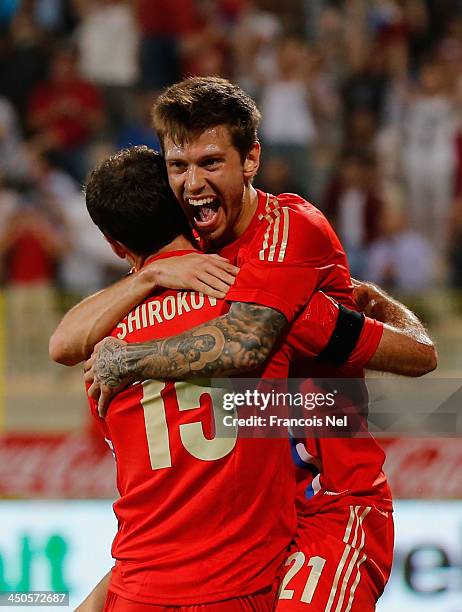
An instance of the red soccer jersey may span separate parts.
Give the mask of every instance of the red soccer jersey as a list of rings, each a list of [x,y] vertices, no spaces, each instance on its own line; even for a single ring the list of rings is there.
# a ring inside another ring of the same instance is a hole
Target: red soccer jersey
[[[91,402],[92,412],[114,451],[117,464],[117,483],[121,498],[113,505],[119,524],[112,551],[117,563],[112,573],[111,590],[128,599],[139,602],[178,605],[213,602],[256,592],[273,584],[296,528],[295,502],[295,482],[289,444],[286,439],[242,439],[227,427],[226,437],[215,432],[220,423],[220,400],[215,403],[208,381],[171,382],[150,380],[130,387],[112,401],[105,421],[98,417],[95,404]],[[114,330],[113,335],[131,342],[175,335],[223,314],[229,308],[226,303],[192,292],[158,291],[132,311]],[[287,375],[287,367],[275,371],[280,378]]]
[[[292,378],[310,378],[300,387],[302,392],[320,391],[327,386],[323,382],[320,389],[311,379],[331,380],[330,387],[340,389],[340,395],[336,399],[335,416],[347,415],[349,432],[339,431],[338,436],[326,435],[314,430],[307,437],[290,439],[297,470],[297,511],[302,514],[314,514],[333,504],[344,506],[352,504],[372,505],[387,511],[392,510],[392,496],[383,469],[386,454],[367,429],[367,411],[368,397],[364,377],[364,366],[374,354],[382,337],[383,325],[366,317],[365,324],[358,343],[346,364],[340,368],[312,360],[294,361],[289,371]],[[320,328],[320,334],[324,335],[331,326],[325,317],[336,317],[335,312],[328,313],[326,307],[322,305],[322,319],[318,320],[314,313],[304,313],[296,322],[288,339],[289,361],[301,355],[304,346],[313,336],[313,326]],[[339,379],[352,379],[348,381],[340,380],[338,385],[334,381]],[[308,325],[302,320],[309,315]]]
[[[114,448],[118,467],[117,480],[121,498],[114,506],[120,529],[112,547],[116,561],[110,589],[131,600],[172,605],[209,602],[254,592],[272,584],[295,527],[293,466],[290,459],[289,446],[285,439],[246,439],[215,436],[213,431],[220,421],[207,383],[149,381],[129,388],[112,401],[106,421],[99,419],[92,401],[92,411],[105,436]],[[133,342],[174,335],[226,312],[228,305],[190,292],[165,291],[152,296],[130,313],[114,330],[113,335]],[[323,349],[334,329],[337,313],[336,305],[320,293],[305,310],[306,316],[317,316],[323,333],[319,333],[319,325],[306,325],[300,350],[305,357],[313,356]],[[290,336],[275,353],[265,368],[264,377],[283,378],[287,376],[290,351],[300,335]],[[363,359],[367,335],[364,331],[351,359]]]
[[[319,210],[298,196],[291,194],[283,194],[277,197],[258,191],[258,207],[251,224],[238,240],[224,248],[221,253],[241,268],[235,283],[226,296],[229,301],[252,302],[279,310],[291,322],[299,315],[287,338],[288,359],[312,357],[319,351],[310,354],[306,347],[317,345],[320,351],[333,333],[332,319],[337,317],[335,309],[328,313],[324,302],[316,300],[300,314],[300,312],[316,290],[321,290],[349,308],[357,309],[352,296],[352,285],[345,253],[331,226]],[[371,503],[387,509],[391,509],[391,494],[382,469],[385,457],[384,453],[373,437],[367,436],[354,438],[309,438],[293,442],[296,451],[302,454],[304,466],[314,466],[322,471],[314,480],[311,471],[305,469],[299,473],[297,503],[301,512],[315,512],[327,503],[357,504],[357,497],[361,497],[361,503]],[[293,377],[356,378],[364,378],[364,366],[374,353],[380,341],[383,328],[378,322],[367,319],[359,342],[348,363],[341,368],[325,367],[312,360],[305,361],[290,372]],[[323,311],[314,316],[312,310],[318,303]]]
[[[352,286],[346,256],[338,238],[326,218],[316,207],[294,194],[283,194],[277,197],[258,191],[258,206],[252,222],[240,238],[223,249],[220,254],[235,262],[241,268],[234,284],[227,293],[227,301],[252,302],[273,308],[283,313],[290,324],[300,313],[317,290],[321,290],[339,302],[351,308],[356,308],[352,295]]]

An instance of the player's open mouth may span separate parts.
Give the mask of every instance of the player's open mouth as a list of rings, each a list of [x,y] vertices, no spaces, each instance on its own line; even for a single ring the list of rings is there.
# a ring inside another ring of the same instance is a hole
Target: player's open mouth
[[[203,198],[198,198],[194,199],[190,198],[188,200],[189,205],[191,206],[195,222],[198,228],[203,229],[210,228],[215,225],[219,215],[220,203],[218,199],[214,197],[207,197]]]

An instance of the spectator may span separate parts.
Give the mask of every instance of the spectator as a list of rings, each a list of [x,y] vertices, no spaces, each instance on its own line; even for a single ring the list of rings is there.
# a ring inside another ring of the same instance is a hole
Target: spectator
[[[160,150],[160,144],[158,139],[152,128],[152,124],[151,115],[153,103],[155,98],[151,92],[140,92],[136,98],[135,110],[135,114],[134,118],[123,126],[116,136],[116,148],[121,149],[132,146],[145,145],[155,150]]]
[[[60,281],[65,294],[74,302],[98,290],[119,279],[129,271],[125,262],[115,257],[109,245],[91,222],[85,204],[84,196],[80,192],[66,199],[63,211],[69,231],[71,249],[67,252],[60,265]]]
[[[32,179],[38,190],[51,205],[48,211],[49,213],[54,212],[53,216],[58,223],[62,220],[61,216],[59,212],[60,206],[55,202],[61,202],[81,191],[79,186],[73,178],[58,167],[55,155],[39,152],[30,147],[28,151],[30,179]]]
[[[435,279],[436,263],[434,248],[425,237],[409,227],[404,212],[387,209],[383,215],[382,230],[382,236],[371,243],[368,252],[365,278],[393,291],[399,290],[409,295],[416,295],[432,288],[432,283]]]
[[[360,109],[371,112],[375,116],[377,121],[381,119],[383,111],[388,82],[388,77],[385,51],[375,44],[375,48],[371,49],[359,64],[354,69],[345,82],[342,90],[345,115],[347,117],[356,110]]]
[[[138,0],[138,17],[141,34],[141,84],[144,90],[158,91],[180,79],[181,75],[181,46],[180,37],[191,32],[196,24],[196,14],[193,0],[177,0],[173,2],[169,0]]]
[[[410,202],[410,216],[411,226],[428,237],[440,251],[444,251],[447,240],[449,207],[454,194],[454,176],[456,160],[456,142],[457,124],[453,102],[446,89],[445,74],[441,65],[432,61],[423,65],[417,90],[409,96],[404,127],[405,138],[404,155],[404,172],[409,190]]]
[[[231,40],[233,51],[235,78],[240,85],[251,94],[256,95],[261,81],[269,81],[274,74],[276,63],[276,50],[274,42],[279,38],[282,32],[282,25],[279,19],[272,13],[262,10],[254,0],[243,0],[240,12],[234,29],[231,35]]]
[[[289,163],[282,157],[271,157],[266,159],[266,161],[262,168],[261,176],[257,179],[259,184],[261,180],[261,187],[270,193],[277,195],[283,193],[294,193],[297,191],[295,186],[291,182],[291,169]]]
[[[12,106],[6,98],[0,96],[0,177],[9,182],[13,182],[23,180],[27,178],[28,167],[26,155],[15,111]]]
[[[366,248],[379,235],[380,227],[380,218],[383,208],[383,202],[376,189],[376,169],[374,160],[370,156],[356,152],[346,152],[340,161],[339,167],[328,188],[324,206],[326,214],[333,224],[342,242],[347,254],[352,275],[359,278],[363,277],[367,257]]]
[[[76,32],[76,37],[80,60],[80,70],[83,77],[100,88],[103,94],[107,111],[108,132],[112,137],[120,125],[128,121],[131,116],[134,103],[134,87],[137,83],[139,75],[138,57],[139,51],[139,35],[137,23],[131,7],[124,0],[99,0],[89,5]]]
[[[348,22],[341,7],[325,3],[322,1],[316,0],[316,4],[323,4],[322,8],[317,7],[311,0],[305,0],[305,4],[310,6],[305,10],[310,11],[315,10],[318,15],[319,21],[315,24],[317,32],[316,41],[316,47],[322,56],[331,77],[337,81],[344,77],[345,70],[349,70],[350,56],[348,49],[350,38],[348,34]]]
[[[227,62],[230,57],[225,17],[221,10],[221,5],[214,0],[196,0],[195,19],[190,31],[182,40],[182,69],[184,74],[196,75],[201,76],[212,74],[219,76],[229,76],[229,71],[231,67]]]
[[[377,129],[378,125],[377,117],[371,110],[364,108],[357,108],[348,115],[345,127],[345,131],[344,135],[345,139],[344,143],[349,149],[362,152],[368,155],[374,156],[376,152]]]
[[[277,74],[272,78],[263,84],[261,98],[262,121],[261,134],[264,145],[263,156],[274,157],[284,157],[291,166],[290,182],[298,187],[299,192],[306,196],[310,193],[311,150],[316,134],[309,93],[309,87],[305,71],[305,63],[308,59],[308,50],[305,44],[293,38],[284,38],[278,48]]]
[[[7,224],[3,226],[0,238],[0,252],[5,265],[6,286],[5,290],[7,310],[7,328],[9,337],[9,365],[13,373],[34,372],[48,367],[47,352],[48,339],[56,324],[55,312],[54,277],[55,266],[67,247],[66,240],[53,226],[49,220],[41,202],[34,192],[22,198],[19,204],[10,216]]]
[[[30,94],[37,84],[45,78],[48,68],[49,52],[46,39],[43,32],[34,21],[33,7],[30,1],[23,2],[13,19],[8,33],[0,38],[0,94],[6,96],[17,111],[21,123],[25,126],[25,117],[27,110],[27,105]]]
[[[429,48],[432,48],[432,38],[434,34],[434,24],[430,20],[429,3],[424,0],[410,0],[402,3],[404,14],[404,18],[407,31],[407,42],[409,53],[410,72],[414,75],[417,71],[418,67],[425,58]]]
[[[38,85],[32,93],[29,106],[29,124],[35,132],[34,144],[40,148],[58,153],[61,165],[67,171],[78,181],[83,181],[87,171],[86,157],[91,140],[101,126],[103,119],[103,106],[100,92],[92,85],[81,78],[77,71],[75,52],[64,48],[57,51],[52,61],[49,79]]]
[[[31,167],[32,173],[43,199],[47,204],[48,218],[54,220],[54,227],[61,230],[61,235],[67,238],[67,248],[60,259],[56,268],[56,279],[60,288],[73,300],[81,298],[100,289],[109,283],[108,274],[111,278],[122,275],[126,268],[125,262],[115,257],[112,251],[95,227],[88,215],[83,194],[78,184],[57,166],[52,156],[40,154],[31,154]]]
[[[313,144],[311,160],[311,170],[309,190],[310,198],[317,202],[321,201],[326,189],[326,184],[329,179],[332,165],[335,161],[339,148],[342,143],[342,109],[335,77],[329,70],[326,57],[319,50],[309,49],[305,69],[309,90],[311,107],[316,128],[316,138]]]
[[[3,256],[4,241],[7,239],[3,228],[8,227],[11,218],[18,205],[19,201],[18,193],[12,189],[6,187],[0,175],[0,286],[3,285],[6,275],[6,263]]]

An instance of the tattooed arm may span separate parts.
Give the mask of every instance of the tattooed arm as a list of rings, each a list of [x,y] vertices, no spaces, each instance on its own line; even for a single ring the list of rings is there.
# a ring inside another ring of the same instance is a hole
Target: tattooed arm
[[[144,343],[126,344],[113,338],[107,338],[95,347],[95,352],[86,365],[86,381],[94,381],[88,393],[95,398],[99,395],[99,409],[102,414],[113,395],[133,381],[154,378],[183,379],[192,376],[224,376],[237,373],[245,374],[258,368],[266,361],[277,339],[285,328],[287,323],[285,317],[274,309],[253,304],[234,302],[227,314],[173,337]]]

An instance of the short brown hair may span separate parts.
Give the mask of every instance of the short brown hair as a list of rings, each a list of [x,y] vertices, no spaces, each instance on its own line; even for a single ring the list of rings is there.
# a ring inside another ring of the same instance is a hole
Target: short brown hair
[[[249,96],[238,86],[224,79],[216,77],[192,77],[173,85],[164,91],[155,102],[153,109],[153,125],[162,144],[165,138],[169,137],[174,143],[182,144],[207,129],[220,125],[226,125],[229,130],[232,143],[239,152],[243,161],[258,138],[258,128],[260,123],[261,115],[253,99]]]
[[[87,209],[93,221],[105,235],[122,243],[136,254],[146,256],[153,254],[168,244],[179,235],[184,234],[194,241],[186,218],[169,186],[164,161],[160,154],[143,145],[121,150],[100,163],[89,175],[85,191]]]

